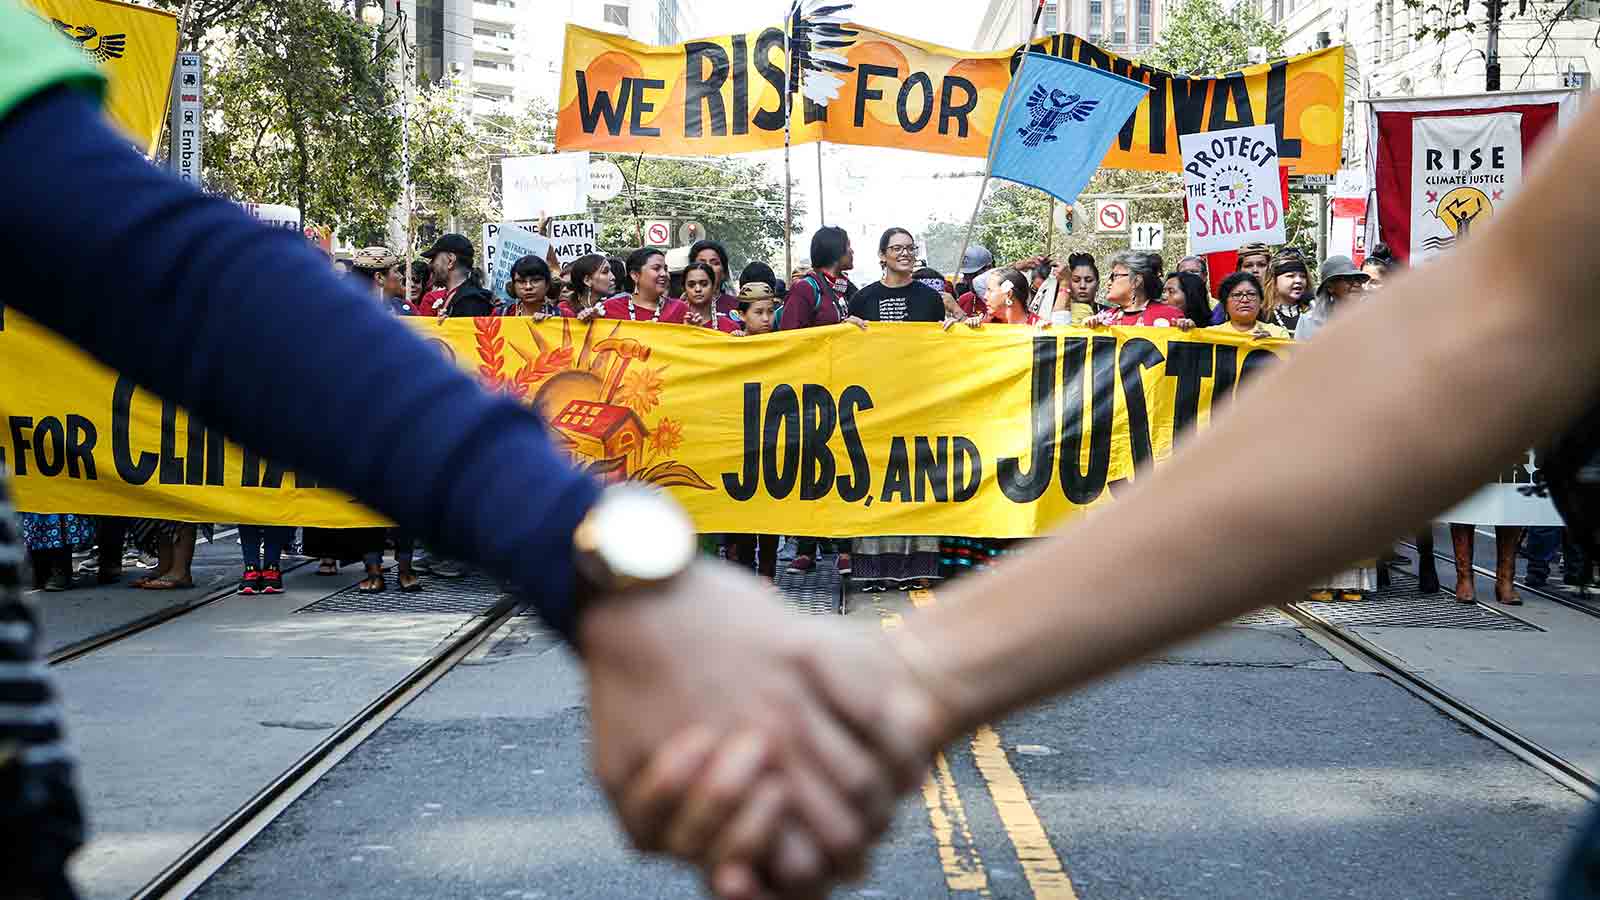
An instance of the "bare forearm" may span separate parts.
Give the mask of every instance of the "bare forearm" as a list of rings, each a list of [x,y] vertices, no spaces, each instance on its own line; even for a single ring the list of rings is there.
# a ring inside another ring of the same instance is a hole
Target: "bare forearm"
[[[1367,555],[1490,480],[1496,468],[1572,420],[1595,398],[1600,372],[1593,349],[1600,341],[1600,306],[1590,300],[1600,260],[1583,245],[1600,220],[1575,187],[1594,181],[1579,148],[1600,136],[1600,110],[1593,110],[1508,211],[1480,231],[1464,251],[1395,282],[1386,295],[1349,314],[1280,370],[1249,387],[1215,426],[1184,449],[1184,465],[1162,467],[1085,528],[1070,526],[1015,563],[954,592],[953,601],[911,625],[930,675],[951,695],[962,727],[1088,680],[1261,605],[1287,598],[1310,579]],[[1204,535],[1210,540],[1173,542],[1171,534]]]

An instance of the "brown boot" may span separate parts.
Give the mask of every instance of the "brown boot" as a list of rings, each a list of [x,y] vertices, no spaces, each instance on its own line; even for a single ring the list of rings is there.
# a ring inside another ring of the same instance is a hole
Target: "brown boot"
[[[1522,530],[1520,526],[1497,526],[1496,531],[1497,562],[1496,567],[1496,599],[1500,604],[1510,606],[1521,605],[1523,601],[1515,590],[1514,581],[1516,557]]]
[[[1453,524],[1450,527],[1454,553],[1457,580],[1455,592],[1457,602],[1464,604],[1476,603],[1473,565],[1474,545],[1474,526],[1467,524]]]

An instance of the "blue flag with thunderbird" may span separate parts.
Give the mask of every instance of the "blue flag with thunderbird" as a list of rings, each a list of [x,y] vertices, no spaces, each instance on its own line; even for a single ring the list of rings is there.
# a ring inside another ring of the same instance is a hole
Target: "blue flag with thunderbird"
[[[1146,85],[1100,69],[1040,53],[1029,52],[1017,70],[1001,103],[1002,113],[1012,103],[1010,114],[990,142],[991,175],[1044,190],[1067,203],[1073,202],[1100,165],[1110,145],[1150,89]]]

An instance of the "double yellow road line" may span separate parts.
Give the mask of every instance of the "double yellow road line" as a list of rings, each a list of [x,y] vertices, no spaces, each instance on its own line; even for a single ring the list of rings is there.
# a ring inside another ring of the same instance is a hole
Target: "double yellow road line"
[[[1017,774],[1010,763],[998,734],[988,725],[980,726],[971,738],[971,752],[1036,900],[1077,900],[1078,896]],[[924,802],[949,891],[990,897],[988,876],[951,768],[942,751],[935,758],[933,770],[923,789]],[[895,630],[903,624],[902,615],[879,607],[880,623],[885,630]],[[912,604],[919,608],[933,605],[936,601],[932,590],[911,591]]]

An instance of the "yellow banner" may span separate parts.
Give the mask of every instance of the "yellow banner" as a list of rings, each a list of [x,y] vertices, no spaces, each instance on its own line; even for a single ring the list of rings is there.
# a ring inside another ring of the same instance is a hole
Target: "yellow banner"
[[[1036,535],[1066,516],[1109,502],[1119,487],[1168,456],[1191,422],[1205,428],[1214,405],[1291,345],[1210,331],[1140,328],[1099,331],[998,326],[944,332],[932,324],[873,324],[866,332],[847,326],[738,339],[688,326],[562,319],[511,319],[407,320],[443,353],[487,385],[535,405],[572,461],[604,480],[637,480],[664,487],[685,505],[702,531],[831,535],[932,534],[1008,537]],[[0,333],[0,466],[10,476],[19,510],[346,527],[383,521],[345,497],[236,447],[177,409],[102,367],[13,310]]]
[[[102,68],[109,82],[106,109],[111,119],[132,136],[147,155],[156,151],[169,102],[172,73],[178,46],[177,18],[171,13],[112,0],[26,0],[33,7]]]
[[[557,128],[557,149],[663,154],[718,155],[782,147],[786,72],[783,31],[778,27],[667,46],[644,45],[612,34],[568,24]],[[1056,35],[1034,42],[1037,50],[1107,70],[1152,86],[1148,96],[1127,123],[1102,164],[1110,168],[1180,171],[1178,135],[1260,124],[1276,126],[1283,162],[1296,172],[1332,174],[1339,169],[1343,122],[1344,49],[1338,46],[1213,77],[1188,77],[1137,64],[1072,35]],[[795,100],[791,140],[904,148],[974,157],[986,157],[1014,52],[959,51],[854,25],[858,33],[850,46],[837,50],[849,61],[836,97],[825,106]]]

